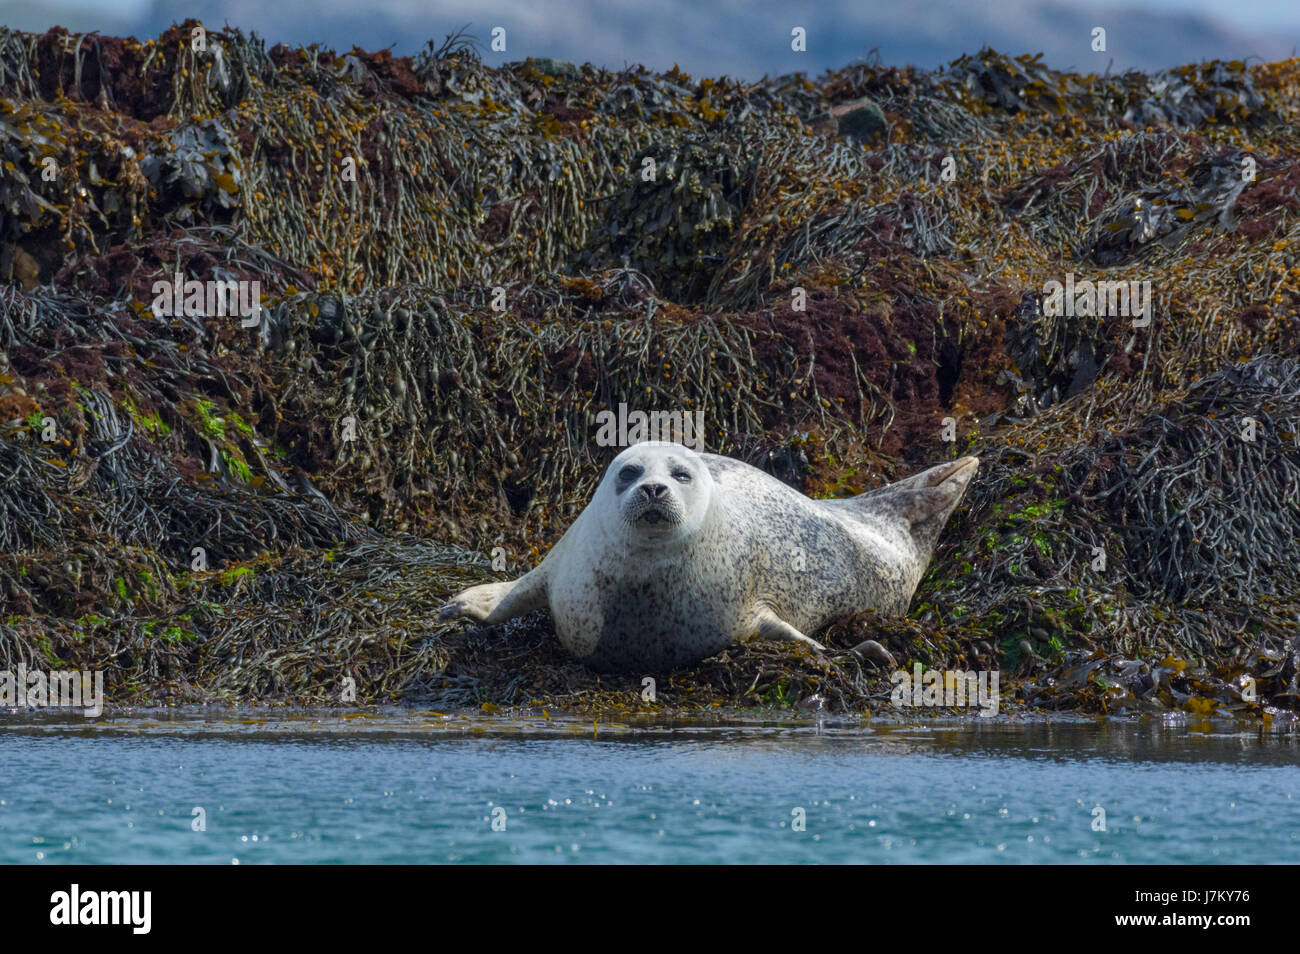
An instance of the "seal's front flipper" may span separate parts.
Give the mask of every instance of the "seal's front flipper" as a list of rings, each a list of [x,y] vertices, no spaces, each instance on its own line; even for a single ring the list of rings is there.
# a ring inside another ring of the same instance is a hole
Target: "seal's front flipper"
[[[778,641],[793,641],[806,643],[816,650],[826,652],[826,648],[777,616],[772,610],[764,608],[758,611],[757,621],[758,636],[763,639]]]
[[[440,608],[437,619],[443,621],[457,617],[464,617],[488,624],[494,624],[531,613],[535,610],[547,606],[547,593],[543,577],[535,570],[516,580],[475,586],[460,592]]]

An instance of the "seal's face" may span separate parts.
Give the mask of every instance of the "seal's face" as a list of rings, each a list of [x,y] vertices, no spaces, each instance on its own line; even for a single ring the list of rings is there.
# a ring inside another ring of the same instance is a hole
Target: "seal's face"
[[[637,539],[654,542],[683,537],[694,531],[704,520],[712,488],[712,480],[702,460],[692,451],[681,445],[656,441],[631,446],[619,455],[610,466],[605,481],[615,498],[619,522]]]

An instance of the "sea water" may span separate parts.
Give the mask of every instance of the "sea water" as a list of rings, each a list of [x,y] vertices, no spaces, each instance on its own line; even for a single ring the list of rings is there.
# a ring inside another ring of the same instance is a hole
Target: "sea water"
[[[1290,726],[1192,721],[1179,716],[1103,720],[1000,717],[911,723],[852,720],[793,721],[757,718],[720,722],[597,721],[530,714],[515,718],[392,709],[365,713],[204,710],[111,712],[95,720],[67,713],[0,712],[0,863],[59,863],[701,863],[1211,863],[1300,862],[1300,741]]]

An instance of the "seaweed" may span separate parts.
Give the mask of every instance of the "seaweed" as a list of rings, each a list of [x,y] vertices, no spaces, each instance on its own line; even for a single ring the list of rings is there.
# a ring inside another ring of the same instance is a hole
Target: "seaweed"
[[[1300,63],[1202,62],[1155,74],[1081,75],[985,50],[935,71],[861,63],[814,78],[796,74],[752,82],[532,59],[490,69],[464,31],[409,57],[282,46],[186,20],[154,40],[0,31],[0,661],[104,667],[114,701],[339,702],[421,697],[441,705],[547,706],[601,711],[646,707],[639,679],[598,677],[562,656],[545,616],[478,633],[435,622],[432,610],[457,587],[533,566],[585,503],[616,449],[595,444],[595,414],[620,406],[704,413],[706,449],[743,458],[817,497],[856,494],[958,453],[980,454],[982,473],[949,526],[908,617],[842,620],[821,637],[830,654],[750,642],[661,681],[657,708],[782,707],[803,701],[856,712],[888,706],[887,656],[900,666],[1003,668],[1008,705],[1112,711],[1167,707],[1260,715],[1297,706],[1294,634],[1300,588],[1292,558],[1300,525],[1300,262],[1300,167],[1294,156]],[[1044,288],[1065,278],[1151,283],[1151,321],[1044,307]],[[157,308],[157,289],[179,282],[258,284],[254,316]]]

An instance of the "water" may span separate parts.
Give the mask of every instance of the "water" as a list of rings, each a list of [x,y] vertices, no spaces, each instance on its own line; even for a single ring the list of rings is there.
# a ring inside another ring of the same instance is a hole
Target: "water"
[[[981,719],[913,725],[867,723],[609,724],[537,718],[510,720],[393,710],[366,717],[303,712],[233,713],[229,710],[121,715],[93,721],[69,714],[0,714],[0,862],[345,863],[509,862],[1052,863],[1300,863],[1300,741],[1294,731],[1205,722]],[[207,830],[194,831],[200,807]]]

